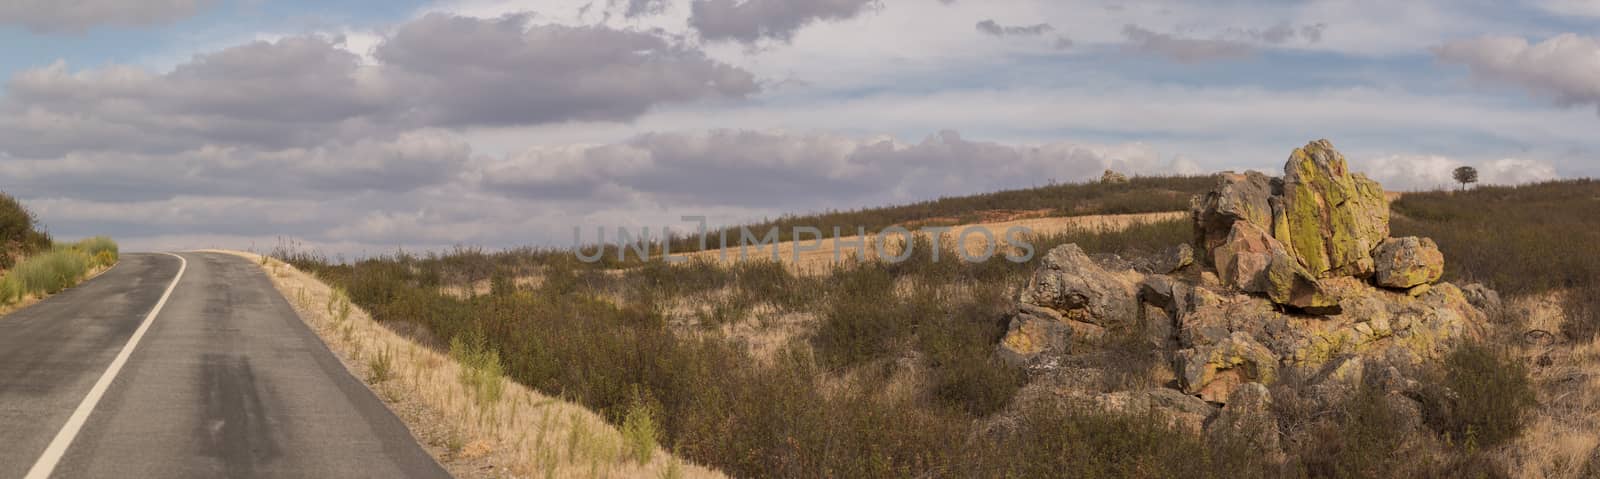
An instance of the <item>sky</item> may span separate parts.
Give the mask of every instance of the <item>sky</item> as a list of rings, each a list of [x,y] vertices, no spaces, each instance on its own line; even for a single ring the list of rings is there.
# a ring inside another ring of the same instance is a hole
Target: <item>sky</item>
[[[0,190],[22,199],[58,239],[110,234],[131,252],[215,247],[266,250],[285,243],[350,257],[460,247],[571,246],[575,228],[695,228],[683,215],[725,225],[796,213],[865,207],[1096,178],[1106,169],[1147,176],[1252,169],[1279,173],[1291,150],[1321,137],[1331,140],[1358,170],[1396,191],[1448,187],[1453,168],[1473,165],[1484,183],[1510,184],[1600,175],[1600,0],[1406,0],[1211,0],[1205,1],[949,0],[541,0],[353,1],[181,0],[2,0],[0,9]]]

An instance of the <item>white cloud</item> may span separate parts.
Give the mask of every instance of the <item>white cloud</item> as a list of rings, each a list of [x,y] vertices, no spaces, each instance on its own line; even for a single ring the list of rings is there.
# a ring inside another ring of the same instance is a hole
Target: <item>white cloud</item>
[[[1510,84],[1522,87],[1534,94],[1551,98],[1563,105],[1595,105],[1600,112],[1600,39],[1567,33],[1532,44],[1524,38],[1507,36],[1490,36],[1450,42],[1435,48],[1434,52],[1442,61],[1465,65],[1478,77],[1487,81]]]
[[[1538,160],[1519,158],[1507,158],[1468,162],[1440,155],[1395,154],[1353,161],[1352,171],[1362,172],[1384,185],[1385,189],[1393,191],[1411,191],[1453,188],[1457,184],[1453,178],[1453,173],[1458,167],[1467,166],[1475,168],[1479,174],[1479,184],[1512,185],[1554,180],[1561,178],[1552,164]]]

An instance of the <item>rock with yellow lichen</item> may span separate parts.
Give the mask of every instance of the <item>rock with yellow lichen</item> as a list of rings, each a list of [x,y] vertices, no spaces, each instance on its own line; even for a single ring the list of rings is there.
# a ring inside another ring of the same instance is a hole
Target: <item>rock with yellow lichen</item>
[[[1344,157],[1328,140],[1317,140],[1293,152],[1285,166],[1282,200],[1287,231],[1284,235],[1290,240],[1292,248],[1308,270],[1319,277],[1344,276],[1369,277],[1374,271],[1373,251],[1389,234],[1389,205],[1382,186],[1360,174],[1351,173]]]
[[[1375,253],[1376,268],[1375,283],[1381,286],[1392,288],[1407,289],[1423,286],[1436,282],[1443,276],[1444,258],[1435,242],[1427,238],[1414,237],[1390,238],[1379,245]]]

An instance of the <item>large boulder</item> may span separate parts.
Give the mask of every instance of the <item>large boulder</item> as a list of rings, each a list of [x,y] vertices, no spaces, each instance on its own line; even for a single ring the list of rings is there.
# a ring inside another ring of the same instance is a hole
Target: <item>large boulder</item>
[[[1132,324],[1139,319],[1135,273],[1131,271],[1113,273],[1100,266],[1073,243],[1052,248],[1044,257],[1027,285],[1019,294],[1015,312],[1011,316],[1009,327],[998,348],[1000,358],[1012,364],[1034,368],[1049,368],[1048,359],[1068,353],[1074,343],[1097,344],[1104,338],[1109,327]]]
[[[1443,276],[1444,258],[1436,243],[1432,239],[1413,237],[1390,238],[1379,245],[1375,253],[1376,271],[1374,281],[1377,285],[1392,288],[1407,289],[1436,282]]]
[[[1126,275],[1109,272],[1096,263],[1075,244],[1065,244],[1051,249],[1042,260],[1041,264],[1019,296],[1019,302],[1052,309],[1061,313],[1067,319],[1106,327],[1135,320],[1137,310],[1135,283]]]
[[[1210,192],[1194,197],[1191,201],[1191,215],[1194,222],[1198,246],[1203,259],[1210,259],[1214,249],[1225,243],[1236,222],[1244,221],[1265,229],[1270,227],[1272,215],[1269,199],[1275,194],[1276,180],[1258,172],[1250,171],[1242,174],[1227,172],[1218,175],[1218,185]]]
[[[1366,277],[1373,273],[1375,267],[1372,252],[1389,234],[1389,204],[1381,186],[1363,175],[1350,173],[1345,158],[1326,140],[1317,140],[1293,152],[1285,167],[1283,182],[1283,208],[1288,245],[1306,268],[1317,277],[1344,276]]]

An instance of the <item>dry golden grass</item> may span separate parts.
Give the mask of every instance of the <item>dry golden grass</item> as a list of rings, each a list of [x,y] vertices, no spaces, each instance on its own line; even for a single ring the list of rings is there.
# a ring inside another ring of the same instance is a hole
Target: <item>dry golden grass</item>
[[[1021,227],[1041,236],[1079,230],[1121,231],[1132,225],[1184,218],[1189,214],[1186,211],[1159,212],[1160,213],[1126,214],[1126,215],[1089,215],[1090,216],[1023,218],[999,222],[952,226],[953,229],[942,234],[941,245],[956,242],[957,235],[965,228],[978,227],[988,229],[997,240],[1003,240],[1008,228]],[[836,260],[848,261],[859,249],[851,243],[866,240],[865,259],[875,259],[878,255],[874,246],[878,240],[878,234],[870,234],[864,240],[856,235],[837,239],[832,238],[831,232],[823,232],[825,238],[815,243],[814,249],[806,249],[799,252],[798,261],[796,260],[795,248],[813,248],[813,241],[791,241],[778,243],[776,246],[745,247],[744,253],[747,258],[771,258],[775,247],[780,261],[793,272],[806,275],[824,275],[830,272]],[[739,248],[704,250],[683,255],[689,258],[709,258],[728,265],[741,260]],[[971,255],[981,255],[987,247],[985,237],[980,234],[971,234],[961,246]],[[892,235],[886,239],[890,244],[898,245],[902,238]],[[1003,250],[997,249],[996,255],[1003,254]],[[836,259],[835,248],[840,251]]]
[[[458,380],[462,367],[446,355],[418,344],[377,323],[369,315],[352,305],[345,316],[329,304],[340,304],[335,291],[311,275],[272,258],[264,262],[259,255],[233,251],[219,251],[244,257],[262,265],[281,294],[288,298],[302,318],[343,361],[352,374],[362,379],[400,416],[443,465],[458,477],[603,477],[607,478],[646,477],[724,477],[716,471],[687,463],[658,448],[643,465],[630,458],[627,442],[621,432],[595,413],[579,405],[545,395],[502,377],[504,391],[500,401],[483,404]],[[380,354],[389,357],[385,380],[374,380],[373,364]]]
[[[1600,340],[1574,344],[1546,344],[1542,341],[1528,341],[1519,346],[1521,356],[1534,365],[1532,371],[1540,403],[1528,427],[1516,441],[1496,453],[1498,459],[1518,478],[1573,478],[1594,477],[1600,452]],[[1563,293],[1549,293],[1515,300],[1509,306],[1511,315],[1526,320],[1528,330],[1561,331],[1561,323],[1566,316],[1562,308]]]

